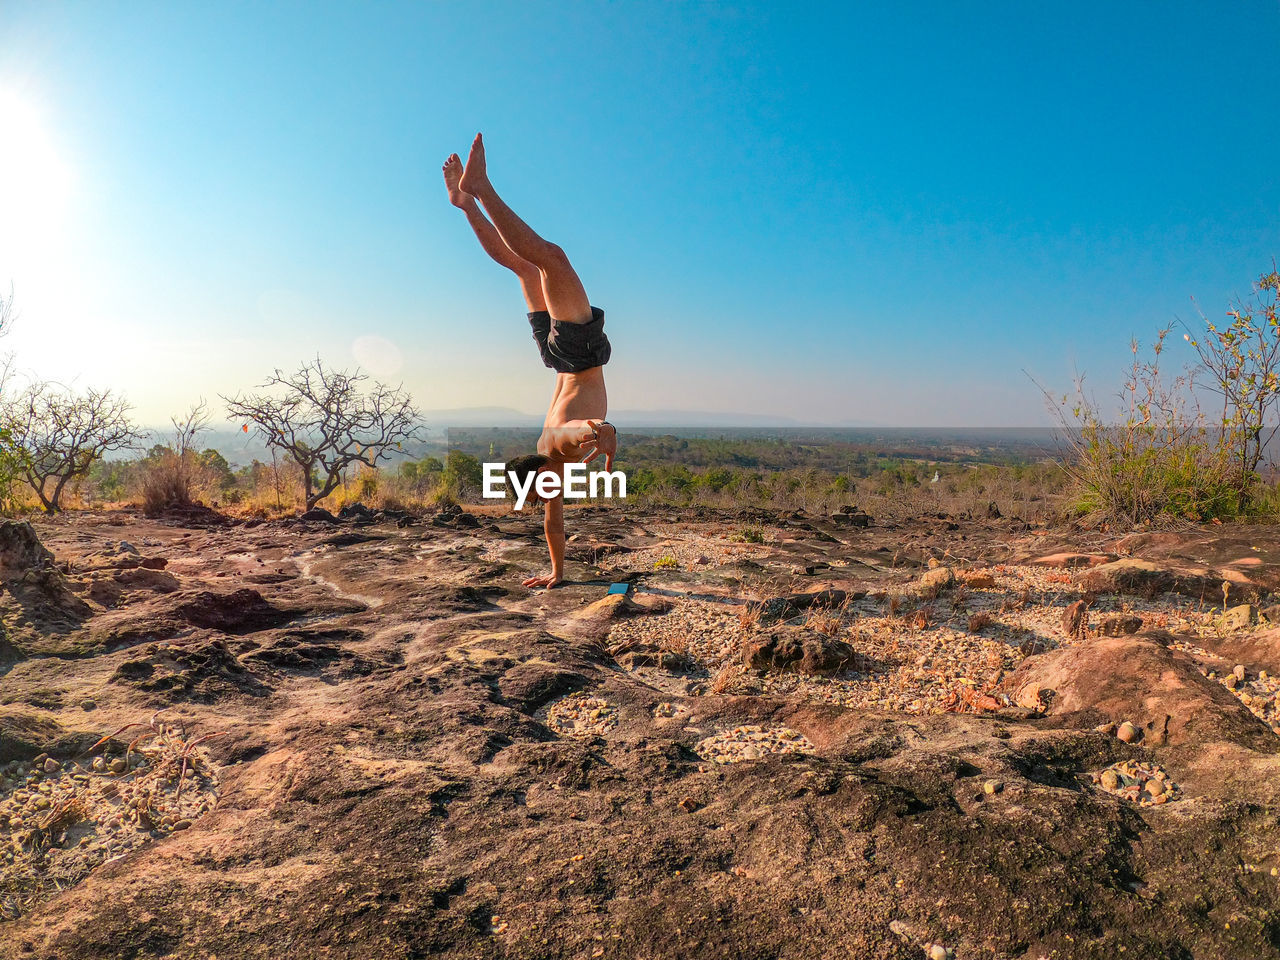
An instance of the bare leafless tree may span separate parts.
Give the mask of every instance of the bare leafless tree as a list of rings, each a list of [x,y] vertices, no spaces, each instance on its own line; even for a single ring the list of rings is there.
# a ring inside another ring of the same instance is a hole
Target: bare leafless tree
[[[8,333],[17,317],[13,287],[11,283],[8,297],[0,295],[0,336]]]
[[[11,514],[17,508],[18,498],[15,491],[21,484],[21,465],[24,455],[13,441],[12,432],[4,417],[0,415],[0,514]],[[8,297],[0,296],[0,338],[9,333],[17,316],[13,288],[11,282]],[[9,353],[0,358],[0,414],[8,396],[15,372],[14,355]]]
[[[199,436],[207,431],[210,419],[205,399],[201,398],[198,403],[194,404],[181,419],[175,416],[170,418],[173,426],[172,440],[170,447],[180,459],[190,453],[195,453]]]
[[[1251,301],[1238,300],[1225,314],[1231,321],[1222,327],[1201,314],[1205,329],[1197,334],[1188,329],[1184,336],[1197,352],[1200,363],[1195,382],[1222,397],[1221,444],[1234,461],[1237,470],[1238,502],[1242,511],[1258,491],[1259,469],[1280,426],[1275,414],[1280,402],[1280,274],[1273,265],[1271,273],[1262,275],[1254,286],[1255,296]]]
[[[267,392],[223,398],[232,417],[252,426],[268,445],[291,457],[302,469],[306,506],[308,510],[338,487],[343,469],[358,462],[373,467],[390,456],[391,449],[418,436],[418,413],[405,391],[374,382],[367,391],[361,386],[369,378],[358,370],[353,373],[329,369],[318,359],[302,365],[296,373],[286,376],[278,369],[259,389]]]
[[[69,483],[86,475],[95,461],[110,451],[129,448],[144,437],[129,420],[129,404],[109,390],[88,390],[82,395],[50,382],[35,382],[4,403],[4,420],[14,446],[21,451],[20,473],[35,492],[46,512],[55,513],[61,511],[61,498]]]

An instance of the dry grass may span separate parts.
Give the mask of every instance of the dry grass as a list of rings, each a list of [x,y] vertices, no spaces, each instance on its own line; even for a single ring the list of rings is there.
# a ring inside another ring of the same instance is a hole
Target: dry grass
[[[967,622],[967,628],[970,633],[978,633],[994,622],[993,616],[987,612],[979,612],[969,615]]]

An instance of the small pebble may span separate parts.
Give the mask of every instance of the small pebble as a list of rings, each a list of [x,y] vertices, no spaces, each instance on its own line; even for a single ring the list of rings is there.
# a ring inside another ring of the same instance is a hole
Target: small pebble
[[[1238,682],[1243,682],[1246,678],[1246,670],[1245,666],[1241,664],[1237,664],[1233,669],[1233,674]]]
[[[1134,724],[1128,721],[1125,721],[1119,725],[1116,734],[1117,738],[1126,743],[1131,743],[1139,739],[1141,732]]]
[[[993,795],[1002,791],[1004,786],[1003,782],[996,780],[990,779],[984,782],[983,789],[984,793],[988,795]]]

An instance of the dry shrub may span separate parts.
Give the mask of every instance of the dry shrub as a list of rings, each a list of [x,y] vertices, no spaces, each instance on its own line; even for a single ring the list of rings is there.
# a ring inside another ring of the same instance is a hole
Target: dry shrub
[[[709,686],[709,691],[714,694],[721,694],[726,692],[745,674],[745,668],[739,663],[730,661],[723,666],[716,675]]]
[[[180,456],[169,450],[160,455],[144,477],[142,494],[144,515],[156,516],[170,509],[194,505],[195,480],[198,467],[191,455]]]
[[[977,612],[969,616],[967,626],[970,633],[978,633],[993,622],[993,618],[988,612]]]
[[[1114,521],[1129,526],[1160,520],[1208,520],[1212,517],[1236,517],[1258,477],[1256,470],[1243,470],[1231,454],[1231,440],[1236,434],[1226,412],[1220,429],[1202,413],[1191,373],[1169,377],[1160,365],[1169,327],[1158,332],[1149,357],[1143,356],[1136,339],[1129,346],[1133,356],[1120,397],[1119,418],[1085,394],[1083,378],[1076,380],[1075,397],[1063,397],[1050,405],[1060,423],[1066,446],[1065,466],[1076,489],[1075,510],[1090,521]]]
[[[827,610],[819,610],[811,612],[805,624],[806,628],[825,635],[834,637],[839,633],[842,627],[842,621],[838,615]]]
[[[190,507],[196,503],[197,490],[204,472],[196,449],[199,436],[206,431],[209,419],[205,404],[202,399],[181,418],[172,417],[173,431],[169,444],[161,448],[144,476],[142,494],[144,514],[155,517],[168,509]]]

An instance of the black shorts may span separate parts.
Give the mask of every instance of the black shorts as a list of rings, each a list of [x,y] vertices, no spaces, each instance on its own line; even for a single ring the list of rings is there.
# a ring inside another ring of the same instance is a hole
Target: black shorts
[[[611,344],[603,331],[604,311],[592,306],[592,319],[584,323],[574,323],[552,319],[547,311],[530,312],[528,316],[540,354],[545,365],[559,373],[575,373],[606,364],[611,356]]]

